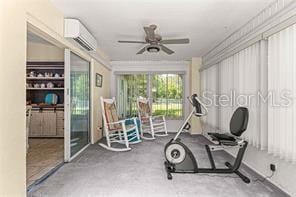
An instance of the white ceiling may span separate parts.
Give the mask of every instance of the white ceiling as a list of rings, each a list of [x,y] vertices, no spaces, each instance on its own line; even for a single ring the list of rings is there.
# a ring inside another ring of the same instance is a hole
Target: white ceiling
[[[203,55],[225,38],[249,20],[275,0],[51,0],[63,13],[66,17],[79,19],[90,31],[94,35],[98,42],[99,47],[108,54],[111,60],[188,60],[192,57],[198,57]],[[158,25],[157,31],[164,39],[169,38],[179,38],[188,37],[190,40],[190,44],[184,45],[166,45],[176,52],[172,55],[167,55],[162,52],[155,54],[144,53],[142,56],[135,53],[145,45],[139,44],[119,44],[116,40],[143,40],[145,35],[142,27],[150,24],[154,24]]]

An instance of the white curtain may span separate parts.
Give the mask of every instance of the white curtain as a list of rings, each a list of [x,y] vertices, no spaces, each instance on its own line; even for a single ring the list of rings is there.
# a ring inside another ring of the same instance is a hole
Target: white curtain
[[[200,72],[200,76],[201,86],[200,84],[201,95],[198,96],[202,97],[203,93],[206,91],[207,81],[207,70],[203,70]],[[204,126],[204,128],[202,129],[206,130],[207,133],[209,131],[206,128],[207,120],[207,116],[202,116],[204,117],[201,117],[202,122]]]
[[[233,81],[235,97],[235,101],[233,110],[240,106],[246,106],[249,110],[249,121],[247,130],[244,134],[244,138],[246,138],[249,142],[251,144],[259,148],[260,148],[260,121],[259,117],[260,113],[260,104],[258,99],[259,83],[260,59],[259,54],[259,42],[234,55],[233,60],[234,64]]]
[[[219,95],[220,93],[219,102],[219,127],[222,132],[229,131],[229,124],[233,109],[231,100],[231,96],[234,86],[233,88],[234,82],[233,84],[234,77],[233,79],[234,73],[234,56],[232,56],[220,62],[219,83]]]
[[[249,143],[257,147],[260,147],[260,122],[259,118],[260,112],[260,108],[257,97],[257,94],[259,90],[259,70],[260,72],[259,42],[249,47],[224,60],[220,64],[220,83],[220,103],[219,112],[220,124],[219,126],[222,131],[229,131],[229,125],[231,117],[235,109],[240,106],[246,106],[249,110],[249,122],[247,131],[244,133],[244,137],[249,141]]]
[[[208,112],[207,116],[203,117],[203,121],[206,125],[206,127],[204,127],[210,131],[216,130],[214,129],[217,128],[217,107],[215,99],[217,94],[217,81],[218,83],[217,74],[217,66],[213,66],[201,72],[201,95],[203,99],[203,100],[207,106]]]
[[[296,105],[295,101],[296,85],[296,25],[293,25],[273,35],[268,38],[268,87],[269,93],[273,93],[273,99],[269,99],[268,106],[268,152],[289,161],[296,162]],[[288,100],[283,97],[289,97]]]
[[[296,162],[296,62],[296,24],[273,35],[268,38],[268,50],[267,49],[266,45],[267,41],[261,41],[223,60],[216,65],[203,71],[202,74],[202,90],[214,90],[220,95],[219,100],[218,107],[213,108],[209,107],[209,111],[208,118],[205,119],[208,124],[217,125],[221,131],[229,131],[229,122],[234,110],[239,106],[247,106],[250,114],[248,128],[243,137],[247,139],[249,143],[263,150],[267,148],[268,152],[280,157],[288,161]],[[268,51],[268,63],[266,60],[265,53]],[[217,113],[216,120],[212,113]],[[268,83],[268,88],[264,84]],[[267,121],[264,117],[267,116]],[[260,93],[265,92],[265,94]]]
[[[208,102],[208,107],[207,124],[211,127],[209,128],[213,129],[217,128],[218,124],[217,126],[217,109],[218,109],[216,101],[216,95],[218,94],[217,89],[218,78],[217,77],[217,66],[214,66],[207,69],[207,75],[206,79],[207,79],[206,91],[207,91],[205,95],[206,96],[209,103]]]

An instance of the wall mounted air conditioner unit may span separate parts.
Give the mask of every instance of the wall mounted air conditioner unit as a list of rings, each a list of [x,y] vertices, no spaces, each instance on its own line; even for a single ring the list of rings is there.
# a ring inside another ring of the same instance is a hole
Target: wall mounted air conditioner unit
[[[97,47],[97,43],[96,40],[86,28],[79,20],[75,19],[65,19],[64,24],[65,25],[64,32],[64,37],[74,39],[80,45],[88,51],[95,51]]]

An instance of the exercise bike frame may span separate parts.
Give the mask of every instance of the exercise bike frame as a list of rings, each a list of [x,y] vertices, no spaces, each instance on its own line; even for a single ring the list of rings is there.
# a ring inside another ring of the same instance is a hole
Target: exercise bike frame
[[[170,181],[172,178],[172,173],[204,173],[227,174],[235,173],[246,183],[250,183],[250,179],[241,173],[239,170],[245,151],[248,145],[248,142],[244,140],[240,140],[237,138],[238,141],[236,146],[239,146],[239,149],[237,153],[236,158],[233,165],[228,162],[224,163],[227,168],[217,168],[212,154],[213,151],[222,150],[230,146],[216,145],[204,145],[210,162],[211,168],[198,168],[197,161],[194,156],[192,152],[186,145],[181,142],[180,138],[178,138],[180,134],[184,128],[187,124],[193,114],[194,114],[195,110],[193,109],[186,119],[186,120],[179,130],[175,137],[168,142],[165,147],[165,152],[169,146],[173,144],[177,144],[183,147],[186,153],[187,161],[192,165],[190,169],[182,169],[178,168],[178,164],[171,163],[168,159],[164,162],[165,168],[167,173],[167,177]],[[200,101],[197,96],[197,98],[203,108],[206,109],[204,105]],[[194,115],[201,116],[206,114],[199,113]],[[192,103],[190,99],[188,100]],[[233,145],[229,147],[234,147]]]
[[[174,164],[169,163],[169,161],[165,161],[165,166],[167,174],[167,179],[172,179],[172,177],[171,173],[206,173],[227,174],[233,173],[237,174],[245,183],[250,183],[250,179],[241,173],[239,170],[243,157],[243,156],[248,144],[248,142],[244,141],[242,145],[241,144],[233,165],[228,162],[225,162],[225,166],[228,168],[216,168],[215,162],[212,153],[211,146],[209,145],[205,145],[205,146],[207,153],[211,166],[211,168],[198,168],[196,160],[192,152],[183,144],[183,146],[188,154],[190,155],[194,168],[193,170],[187,171],[189,170],[184,170],[176,169]],[[182,142],[178,142],[179,145]]]

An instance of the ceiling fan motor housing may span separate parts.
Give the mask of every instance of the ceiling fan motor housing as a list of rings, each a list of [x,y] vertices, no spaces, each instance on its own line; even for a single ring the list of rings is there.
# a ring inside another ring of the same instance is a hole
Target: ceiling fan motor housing
[[[146,48],[147,51],[151,53],[156,53],[160,51],[160,47],[157,45],[148,45]]]
[[[156,34],[155,34],[153,38],[148,38],[150,37],[146,36],[145,39],[147,43],[155,44],[159,43],[162,39],[162,37],[160,35]]]

